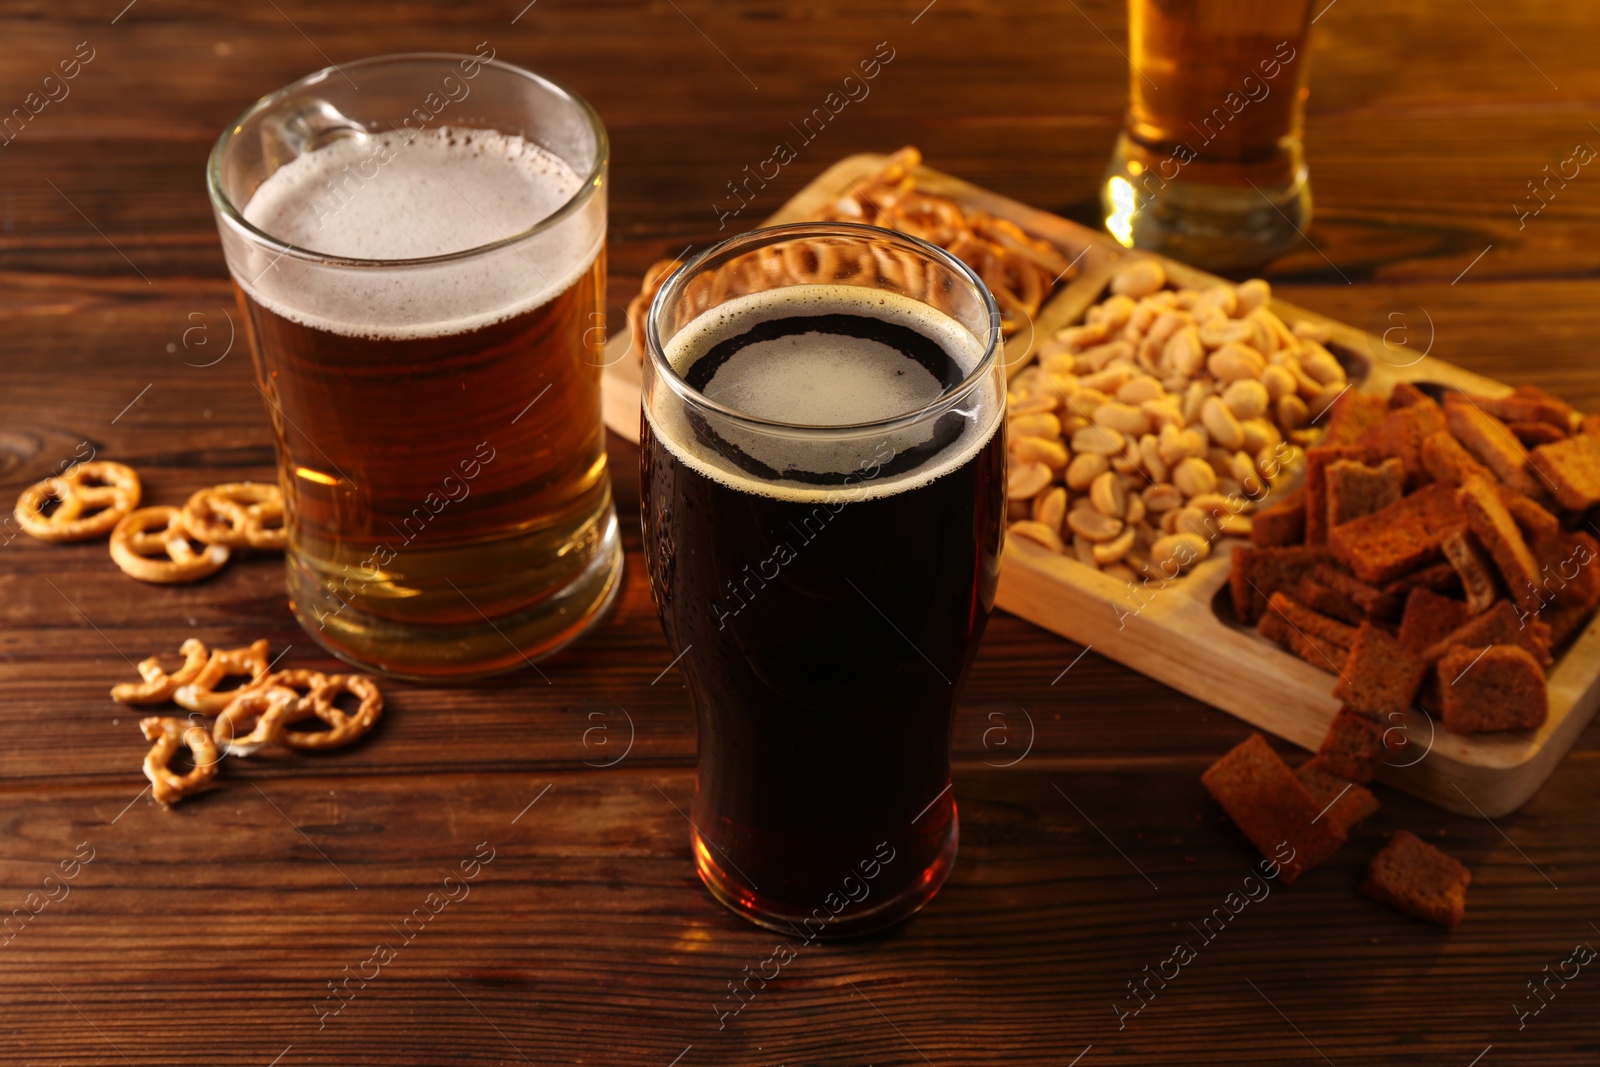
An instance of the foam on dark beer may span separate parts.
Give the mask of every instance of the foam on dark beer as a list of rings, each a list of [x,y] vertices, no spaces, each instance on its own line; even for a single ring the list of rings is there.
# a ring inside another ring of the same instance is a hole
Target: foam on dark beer
[[[703,390],[708,399],[753,418],[816,427],[839,427],[881,421],[937,409],[943,389],[925,370],[892,348],[857,338],[806,334],[750,345],[720,368]],[[842,285],[798,285],[737,297],[697,317],[667,341],[663,354],[681,377],[716,344],[771,319],[828,314],[862,315],[902,324],[938,342],[967,376],[984,356],[984,343],[955,320],[922,302],[885,290]],[[752,478],[696,437],[677,399],[645,406],[654,433],[679,461],[702,475],[743,492],[796,502],[824,501],[844,495],[853,500],[877,499],[918,488],[969,462],[999,427],[1003,403],[992,377],[986,374],[953,409],[966,421],[960,436],[926,463],[893,478],[861,477],[842,487]],[[770,466],[852,474],[873,471],[900,450],[926,441],[930,431],[926,421],[891,431],[870,431],[843,440],[839,435],[754,429],[711,417],[717,435]]]
[[[403,260],[465,252],[524,232],[560,209],[578,192],[583,180],[565,161],[523,137],[491,131],[443,127],[414,133],[402,131],[345,137],[289,160],[263,182],[243,209],[245,220],[279,240],[307,250],[350,259]],[[512,247],[444,265],[359,271],[301,263],[269,252],[241,283],[256,301],[294,322],[348,336],[395,340],[450,335],[487,326],[537,308],[567,290],[593,263],[604,242],[603,214],[578,212]],[[320,271],[314,284],[306,282],[305,270]]]

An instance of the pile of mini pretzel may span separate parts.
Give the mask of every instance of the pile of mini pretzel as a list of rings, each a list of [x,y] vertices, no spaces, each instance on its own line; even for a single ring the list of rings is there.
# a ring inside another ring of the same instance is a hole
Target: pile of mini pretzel
[[[153,744],[143,763],[155,799],[166,807],[211,784],[223,756],[250,756],[269,743],[300,751],[322,751],[342,747],[367,734],[382,715],[384,700],[373,678],[362,675],[326,675],[302,668],[271,672],[266,639],[258,640],[245,648],[208,650],[200,640],[188,639],[181,647],[184,665],[169,673],[154,656],[137,665],[143,682],[119,684],[111,689],[112,699],[127,705],[150,708],[170,702],[190,713],[187,719],[156,714],[140,719],[141,732]],[[194,766],[182,774],[170,765],[181,748],[188,748]],[[335,703],[345,693],[360,701],[354,712],[347,712]],[[229,676],[247,679],[241,687],[225,691],[218,688]],[[308,730],[293,728],[313,718],[325,728]]]
[[[917,148],[908,146],[894,153],[880,172],[851,184],[851,190],[816,213],[813,221],[864,223],[905,233],[941,247],[973,268],[994,295],[1001,311],[1003,334],[1007,337],[1029,325],[1059,283],[1077,271],[1051,243],[1032,237],[1012,222],[918,187],[914,175],[923,158]],[[874,273],[885,283],[920,299],[924,294],[910,281],[919,267],[915,260],[884,247],[869,249],[871,259],[845,264],[823,242],[787,242],[783,251],[768,247],[751,257],[742,257],[696,279],[703,292],[685,292],[690,311],[698,313],[732,296],[781,286],[813,283],[870,284]],[[641,292],[629,303],[628,314],[635,352],[643,359],[645,319],[650,305],[663,282],[684,262],[678,258],[656,262],[646,272]]]
[[[194,492],[183,507],[159,506],[139,507],[143,489],[137,472],[125,465],[106,460],[75,464],[60,474],[46,478],[25,489],[16,503],[15,516],[23,531],[39,540],[54,543],[81,542],[110,534],[110,555],[129,576],[151,583],[170,584],[199,581],[219,571],[239,548],[282,550],[287,541],[281,492],[275,485],[248,482],[217,485]]]

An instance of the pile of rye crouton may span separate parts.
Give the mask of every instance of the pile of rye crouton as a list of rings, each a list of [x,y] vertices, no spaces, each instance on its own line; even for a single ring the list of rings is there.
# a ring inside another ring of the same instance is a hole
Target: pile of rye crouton
[[[1307,450],[1305,483],[1287,499],[1256,513],[1250,544],[1232,554],[1231,591],[1235,616],[1300,657],[1338,676],[1332,692],[1345,703],[1316,756],[1294,771],[1256,734],[1207,770],[1202,781],[1248,838],[1268,857],[1288,842],[1293,858],[1282,867],[1286,883],[1333,855],[1353,826],[1377,810],[1377,801],[1365,787],[1404,731],[1393,729],[1414,706],[1434,714],[1446,730],[1461,734],[1538,729],[1549,715],[1545,671],[1558,651],[1584,629],[1600,600],[1600,543],[1591,535],[1600,506],[1600,416],[1584,416],[1542,390],[1523,386],[1500,398],[1447,392],[1442,403],[1404,383],[1387,398],[1349,390],[1332,407],[1324,440]],[[1451,927],[1461,920],[1470,875],[1464,866],[1403,830],[1373,858],[1361,891],[1410,914]]]

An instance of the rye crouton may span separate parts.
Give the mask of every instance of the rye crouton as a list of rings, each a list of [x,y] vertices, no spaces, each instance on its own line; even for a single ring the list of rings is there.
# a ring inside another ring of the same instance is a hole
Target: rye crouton
[[[1421,460],[1435,481],[1450,485],[1458,485],[1472,477],[1494,480],[1493,472],[1479,462],[1447,431],[1441,431],[1431,435],[1423,441],[1420,451]]]
[[[1422,653],[1469,621],[1472,614],[1462,601],[1440,595],[1427,589],[1419,588],[1411,591],[1406,601],[1399,631],[1399,639],[1402,644],[1416,652]]]
[[[1283,882],[1293,884],[1299,876],[1330,858],[1347,837],[1345,831],[1330,819],[1317,820],[1321,810],[1297,776],[1257,732],[1217,761],[1201,777],[1205,787],[1263,856],[1280,863]],[[1294,851],[1285,861],[1279,848],[1285,844]]]
[[[1339,461],[1364,462],[1369,456],[1368,450],[1359,447],[1321,445],[1306,449],[1304,482],[1305,498],[1305,542],[1310,545],[1319,545],[1326,542],[1328,532],[1325,471],[1331,463]]]
[[[1400,382],[1394,386],[1389,398],[1389,407],[1394,408],[1408,407],[1426,400],[1431,399],[1428,394],[1412,383],[1408,382]]]
[[[1312,609],[1353,625],[1370,620],[1391,620],[1398,614],[1400,599],[1328,565],[1320,565],[1303,578],[1294,590],[1294,598]]]
[[[1353,389],[1349,389],[1339,395],[1330,407],[1321,444],[1327,446],[1354,444],[1373,426],[1384,420],[1390,412],[1389,399]]]
[[[1461,581],[1467,608],[1473,614],[1486,610],[1499,598],[1492,563],[1470,530],[1456,530],[1446,537],[1441,546],[1446,559],[1456,571]]]
[[[1521,444],[1527,449],[1568,439],[1568,434],[1563,430],[1546,422],[1508,422],[1508,427]]]
[[[1422,461],[1420,453],[1422,444],[1429,436],[1446,428],[1445,416],[1439,405],[1429,397],[1408,406],[1390,411],[1377,423],[1365,431],[1355,443],[1369,449],[1378,457],[1399,459],[1402,463],[1407,488],[1413,489],[1430,481],[1431,476]]]
[[[1395,833],[1387,844],[1372,858],[1360,888],[1363,894],[1417,918],[1454,928],[1464,916],[1466,892],[1471,879],[1470,873],[1462,864],[1403,829]]]
[[[1253,544],[1259,546],[1274,546],[1297,545],[1305,542],[1305,490],[1302,484],[1280,500],[1258,510],[1252,517],[1250,539]]]
[[[1443,538],[1466,522],[1455,490],[1445,485],[1429,485],[1374,513],[1333,528],[1329,533],[1328,545],[1334,556],[1359,578],[1371,584],[1381,585],[1440,559]]]
[[[1534,540],[1559,535],[1562,529],[1560,521],[1553,513],[1531,498],[1502,485],[1498,489],[1501,500],[1531,546]]]
[[[1392,714],[1401,714],[1410,709],[1428,669],[1427,661],[1382,630],[1365,622],[1358,630],[1333,695],[1345,702],[1350,710],[1381,720]]]
[[[1356,635],[1356,628],[1324,615],[1297,602],[1282,592],[1274,592],[1258,623],[1258,632],[1323,670],[1338,673],[1348,656]]]
[[[1508,600],[1500,600],[1489,610],[1475,616],[1422,652],[1422,659],[1435,664],[1455,645],[1463,645],[1476,650],[1490,644],[1516,644],[1528,650],[1541,665],[1548,666],[1552,661],[1550,650],[1552,641],[1550,627],[1541,620],[1519,614]]]
[[[1561,507],[1574,511],[1585,510],[1600,503],[1600,439],[1588,433],[1581,433],[1566,440],[1537,446],[1529,455],[1529,462]]]
[[[1471,400],[1487,413],[1508,423],[1523,422],[1539,422],[1565,431],[1571,426],[1574,410],[1569,404],[1535,386],[1521,385],[1514,388],[1510,394],[1496,398],[1472,396]]]
[[[1459,578],[1454,569],[1446,560],[1412,572],[1381,586],[1383,593],[1405,599],[1413,589],[1425,589],[1441,595],[1453,596],[1461,592]]]
[[[1380,806],[1372,792],[1360,784],[1349,781],[1326,770],[1321,764],[1320,757],[1303,762],[1294,772],[1320,809],[1319,821],[1331,821],[1346,835],[1354,827],[1377,812]]]
[[[1537,584],[1539,573],[1538,565],[1521,532],[1494,486],[1480,479],[1474,479],[1462,485],[1457,492],[1462,509],[1472,532],[1492,558],[1513,598],[1525,611],[1537,611],[1541,605]]]
[[[1389,749],[1386,743],[1385,728],[1368,717],[1348,707],[1341,707],[1318,749],[1317,762],[1324,770],[1345,780],[1362,784],[1370,782],[1384,762]]]
[[[1539,594],[1545,605],[1538,617],[1550,626],[1552,643],[1557,646],[1563,645],[1586,623],[1600,601],[1600,543],[1587,533],[1559,531],[1555,534],[1535,540],[1531,546],[1540,568]]]
[[[1447,427],[1452,435],[1501,482],[1523,494],[1537,497],[1541,492],[1534,477],[1526,468],[1528,453],[1503,422],[1484,412],[1469,399],[1459,393],[1446,397],[1445,412]]]
[[[1454,645],[1438,663],[1441,720],[1446,730],[1458,734],[1481,733],[1517,729],[1535,729],[1545,723],[1548,712],[1547,684],[1543,668],[1529,651],[1517,645],[1492,645],[1481,648]]]
[[[1295,589],[1303,576],[1332,560],[1328,550],[1321,546],[1303,546],[1263,547],[1236,545],[1232,553],[1230,576],[1230,589],[1235,615],[1241,623],[1252,624],[1259,619],[1273,593]]]
[[[1329,529],[1380,510],[1394,503],[1404,494],[1405,474],[1401,460],[1390,458],[1375,466],[1349,460],[1336,460],[1328,464],[1324,473],[1327,516],[1326,523]]]

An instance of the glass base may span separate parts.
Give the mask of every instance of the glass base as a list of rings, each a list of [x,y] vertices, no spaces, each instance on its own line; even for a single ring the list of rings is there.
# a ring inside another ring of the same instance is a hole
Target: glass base
[[[524,612],[454,624],[428,625],[398,622],[368,613],[339,598],[291,559],[288,565],[289,596],[297,621],[316,642],[336,657],[359,668],[393,678],[428,683],[469,681],[521,669],[562,649],[599,621],[612,604],[621,586],[623,553],[615,510],[608,505],[589,565],[560,589]]]
[[[948,877],[959,848],[959,825],[955,804],[951,804],[948,835],[933,858],[910,883],[891,896],[874,901],[869,907],[848,902],[836,914],[820,903],[808,911],[791,903],[772,900],[750,890],[741,880],[730,877],[717,860],[717,855],[696,830],[692,831],[692,846],[698,875],[714,897],[731,910],[756,925],[806,941],[839,939],[864,935],[887,928],[910,917],[933,899]]]
[[[1297,245],[1311,221],[1312,203],[1307,169],[1297,157],[1283,166],[1258,169],[1254,176],[1240,168],[1234,176],[1238,184],[1220,184],[1180,171],[1169,181],[1151,165],[1151,154],[1124,133],[1118,137],[1100,192],[1106,228],[1122,245],[1154,252],[1206,269],[1244,269],[1263,265]],[[1218,167],[1192,164],[1186,169],[1216,171]]]

